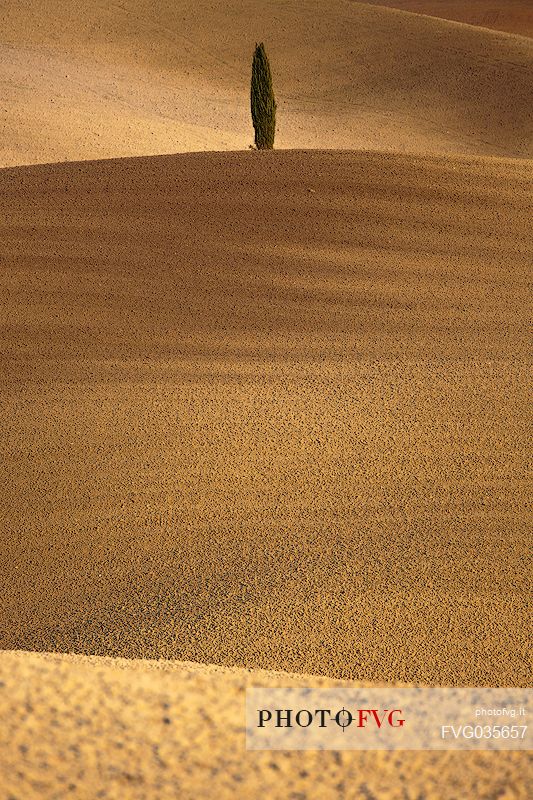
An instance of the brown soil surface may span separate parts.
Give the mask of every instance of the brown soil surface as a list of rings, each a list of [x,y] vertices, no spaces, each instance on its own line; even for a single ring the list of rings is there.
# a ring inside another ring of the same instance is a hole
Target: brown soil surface
[[[367,4],[388,7],[392,7],[410,12],[437,17],[528,37],[533,37],[533,5],[530,0],[366,0]]]
[[[124,0],[119,3],[103,3],[99,0],[6,0],[0,7],[0,166],[187,151],[246,149],[253,140],[249,108],[250,65],[254,42],[264,39],[271,60],[278,103],[277,145],[282,148],[373,149],[413,152],[480,154],[508,157],[533,157],[533,40],[345,0],[293,0],[275,4],[244,0],[204,4],[182,0]]]
[[[528,557],[526,508],[527,454],[527,274],[533,255],[531,164],[514,160],[430,158],[369,153],[285,151],[186,155],[8,169],[0,172],[0,216],[2,223],[1,423],[3,526],[0,560],[0,647],[212,662],[367,680],[474,685],[525,685],[530,678],[526,633]]]
[[[266,798],[270,800],[338,800],[345,798],[368,800],[527,800],[527,772],[532,762],[528,753],[446,752],[246,752],[243,717],[246,686],[324,686],[324,679],[200,667],[190,664],[158,664],[0,652],[0,778],[6,797],[24,800],[110,800],[176,800],[222,800]]]
[[[533,51],[531,3],[523,2],[294,0],[273,3],[124,0],[6,0],[0,9],[0,168],[0,197],[0,649],[0,800],[193,800],[256,800],[526,800],[530,760],[521,753],[249,753],[244,750],[244,692],[246,685],[329,685],[337,679],[393,684],[522,686],[532,681],[527,627],[531,560],[527,512],[530,353],[527,296],[533,249]],[[270,56],[278,105],[277,153],[250,153],[249,75],[253,45],[264,39]]]

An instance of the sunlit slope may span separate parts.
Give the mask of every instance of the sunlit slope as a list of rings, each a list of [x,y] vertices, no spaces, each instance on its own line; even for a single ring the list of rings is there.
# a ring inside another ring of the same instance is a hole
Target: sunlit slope
[[[365,148],[532,157],[533,153],[533,41],[393,10],[338,0],[326,3],[310,0],[269,3],[235,0],[222,4],[165,0],[155,5],[147,0],[127,0],[119,4],[49,0],[7,0],[0,11],[0,112],[1,116],[0,165],[198,150],[246,149],[253,140],[249,109],[249,78],[252,49],[257,40],[264,40],[270,55],[278,101],[278,147]]]
[[[2,260],[2,547],[0,551],[1,647],[194,660],[379,680],[418,680],[436,684],[523,685],[527,679],[527,466],[528,274],[532,259],[532,179],[529,165],[520,161],[425,158],[365,153],[292,152],[200,154],[23,168],[0,172]]]
[[[213,669],[191,664],[164,664],[160,670],[145,662],[114,662],[108,659],[46,658],[37,654],[4,653],[0,653],[0,780],[7,797],[22,797],[26,800],[62,800],[66,798],[113,798],[174,800],[178,796],[184,800],[228,800],[267,797],[273,800],[304,797],[314,800],[337,800],[343,796],[403,800],[407,796],[451,800],[458,797],[488,799],[497,796],[526,800],[528,753],[513,752],[488,753],[448,752],[246,752],[243,720],[246,686],[331,686],[317,677]]]
[[[506,32],[522,36],[533,37],[533,5],[530,0],[366,0],[367,4],[396,8],[411,12],[423,14]]]

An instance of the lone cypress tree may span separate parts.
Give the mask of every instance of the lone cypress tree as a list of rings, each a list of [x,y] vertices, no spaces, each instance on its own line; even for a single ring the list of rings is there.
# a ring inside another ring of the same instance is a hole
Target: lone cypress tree
[[[255,131],[255,144],[258,149],[272,149],[274,145],[276,105],[272,84],[272,78],[269,63],[264,44],[260,43],[255,49],[252,65],[251,92],[251,109],[253,124]]]

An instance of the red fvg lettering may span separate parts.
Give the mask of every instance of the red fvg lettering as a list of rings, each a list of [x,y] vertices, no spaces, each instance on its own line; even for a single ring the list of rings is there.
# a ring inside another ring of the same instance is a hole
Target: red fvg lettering
[[[369,716],[371,723],[373,720],[379,729],[385,722],[391,727],[402,727],[405,721],[403,718],[394,719],[394,715],[401,715],[401,710],[397,709],[391,710],[385,709],[380,716],[379,710],[375,709],[358,709],[358,722],[357,727],[364,728],[369,721]]]

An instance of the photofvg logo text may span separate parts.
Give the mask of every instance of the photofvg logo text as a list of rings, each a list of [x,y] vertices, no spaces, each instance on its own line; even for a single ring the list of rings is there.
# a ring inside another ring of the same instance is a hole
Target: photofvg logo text
[[[344,707],[335,712],[328,708],[310,709],[258,709],[258,727],[263,728],[269,725],[279,728],[290,728],[296,726],[302,728],[307,728],[312,725],[316,725],[321,728],[326,728],[331,725],[335,725],[343,731],[353,725],[357,728],[364,728],[369,725],[373,725],[380,729],[384,726],[395,728],[403,727],[405,720],[400,709],[348,709]]]
[[[509,750],[524,750],[531,748],[531,737],[528,722],[528,709],[531,698],[531,689],[351,688],[314,689],[310,688],[254,688],[247,690],[246,727],[247,749],[266,750],[448,750],[452,749]]]

